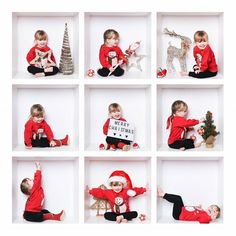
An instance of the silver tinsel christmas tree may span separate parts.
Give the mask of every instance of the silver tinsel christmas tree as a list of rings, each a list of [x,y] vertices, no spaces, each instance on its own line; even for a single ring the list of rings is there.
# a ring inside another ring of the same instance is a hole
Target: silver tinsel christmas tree
[[[72,60],[71,52],[69,42],[69,38],[68,34],[67,23],[65,23],[65,28],[63,40],[63,43],[61,51],[61,56],[60,60],[59,67],[60,72],[64,74],[64,75],[68,75],[73,74],[73,70],[74,68]]]

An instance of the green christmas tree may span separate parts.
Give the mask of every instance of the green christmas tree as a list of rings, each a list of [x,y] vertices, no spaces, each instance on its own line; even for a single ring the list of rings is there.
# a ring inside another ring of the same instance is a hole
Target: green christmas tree
[[[206,118],[204,122],[204,126],[203,124],[199,130],[198,128],[198,133],[201,135],[204,140],[206,140],[211,136],[215,137],[216,136],[221,133],[217,131],[216,130],[216,126],[214,124],[213,116],[211,112],[209,111],[207,111],[206,116]]]

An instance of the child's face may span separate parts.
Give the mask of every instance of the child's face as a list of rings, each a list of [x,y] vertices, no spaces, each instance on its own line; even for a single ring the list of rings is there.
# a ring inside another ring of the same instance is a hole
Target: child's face
[[[106,40],[106,44],[111,47],[113,46],[117,46],[119,42],[119,38],[117,38],[114,34],[111,38],[107,39]]]
[[[45,47],[47,44],[47,40],[45,39],[40,39],[36,40],[36,42],[39,47]]]
[[[114,192],[118,193],[122,191],[123,187],[123,183],[119,182],[118,184],[114,185],[112,183],[111,187]]]
[[[214,205],[212,205],[207,208],[207,212],[211,217],[213,220],[217,218],[215,217],[217,217],[219,213],[217,207]]]
[[[33,186],[34,182],[32,179],[28,179],[27,181],[28,187],[29,185],[29,190],[31,190]]]
[[[187,107],[186,107],[183,105],[181,105],[180,109],[175,112],[177,113],[175,113],[177,116],[186,117],[186,116],[188,112]]]
[[[41,123],[44,119],[44,117],[38,116],[34,116],[33,119],[34,122],[37,123]]]
[[[117,119],[117,120],[121,118],[122,115],[120,110],[119,109],[115,109],[110,112],[111,118]]]
[[[208,44],[208,41],[203,40],[200,42],[195,42],[196,46],[201,50],[204,50]]]

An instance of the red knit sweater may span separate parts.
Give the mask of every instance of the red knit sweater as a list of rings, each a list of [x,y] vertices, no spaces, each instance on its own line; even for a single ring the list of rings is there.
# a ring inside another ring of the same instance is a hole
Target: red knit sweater
[[[110,118],[108,118],[103,127],[103,132],[106,136],[107,135],[110,121]],[[123,118],[118,119],[120,120],[123,121],[127,121]]]
[[[42,177],[40,169],[35,172],[34,179],[34,183],[32,189],[31,188],[30,194],[27,200],[25,207],[25,211],[36,212],[40,212],[42,209],[43,204],[44,200],[44,193],[43,189],[41,185],[41,181]]]
[[[116,55],[115,58],[116,56],[117,64],[119,60],[123,60],[123,63],[126,63],[127,61],[127,60],[122,51],[118,46],[109,47],[104,44],[103,44],[100,49],[99,58],[100,62],[102,66],[109,69],[111,67],[112,67],[109,55],[109,52],[114,51]]]
[[[43,129],[43,132],[46,134],[47,138],[49,141],[50,143],[53,140],[54,136],[52,131],[50,127],[44,119],[41,123],[37,123],[35,122],[31,119],[29,119],[25,125],[24,136],[24,141],[26,146],[32,146],[32,141],[34,132],[36,135],[38,131],[38,129]]]
[[[187,210],[186,207],[182,207],[182,209],[181,213],[179,217],[179,220],[188,221],[198,221],[200,223],[210,223],[210,221],[212,221],[211,217],[206,211],[202,210],[196,209],[192,211]]]
[[[203,72],[207,70],[211,72],[217,72],[218,70],[218,68],[216,62],[214,53],[208,44],[203,50],[199,49],[196,45],[194,48],[193,52],[195,60],[197,64],[200,68],[201,72]]]
[[[37,46],[36,44],[35,46],[31,48],[26,57],[27,60],[29,64],[30,64],[30,63],[36,56],[36,51],[35,51],[36,49],[43,53],[47,52],[51,50],[48,46],[42,47],[42,48]],[[51,54],[51,58],[50,58],[56,65],[56,61],[54,56],[52,52]]]
[[[180,140],[185,138],[185,132],[186,132],[188,127],[191,127],[196,125],[199,124],[199,120],[191,119],[186,120],[184,117],[178,116],[174,116],[172,120],[171,128],[170,133],[168,140],[168,144],[171,144],[177,140]]]
[[[112,190],[113,189],[108,189],[104,190],[100,188],[94,188],[89,191],[90,194],[97,198],[102,199],[108,200],[109,203],[111,207],[111,211],[116,213],[120,213],[129,212],[130,210],[129,203],[129,199],[132,195],[132,197],[140,195],[146,192],[146,188],[141,188],[143,187],[138,188],[134,187],[136,188],[128,189],[123,189],[121,192],[117,193]]]

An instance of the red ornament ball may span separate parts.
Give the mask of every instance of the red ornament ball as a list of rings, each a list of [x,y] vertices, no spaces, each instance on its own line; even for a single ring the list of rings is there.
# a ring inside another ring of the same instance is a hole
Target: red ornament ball
[[[92,69],[90,69],[87,71],[87,75],[90,77],[93,77],[95,73],[96,72]]]
[[[204,130],[203,128],[199,128],[197,131],[199,135],[203,135],[205,131]]]

